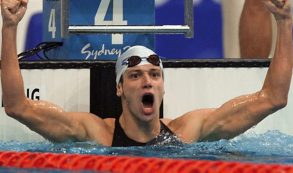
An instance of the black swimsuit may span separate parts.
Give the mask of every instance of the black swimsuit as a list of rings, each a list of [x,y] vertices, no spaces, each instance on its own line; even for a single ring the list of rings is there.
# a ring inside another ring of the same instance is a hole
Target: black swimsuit
[[[155,138],[149,142],[145,143],[138,142],[132,139],[131,139],[126,135],[119,122],[119,118],[118,117],[115,121],[115,126],[112,144],[112,147],[123,147],[138,146],[157,145],[173,145],[182,144],[182,143],[174,133],[161,121],[160,122],[160,134]]]

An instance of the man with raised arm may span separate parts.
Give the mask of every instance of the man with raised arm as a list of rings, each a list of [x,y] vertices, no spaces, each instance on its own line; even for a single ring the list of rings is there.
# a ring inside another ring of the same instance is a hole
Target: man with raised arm
[[[266,7],[273,13],[277,22],[278,38],[274,55],[262,88],[258,92],[238,97],[227,102],[218,108],[194,110],[184,114],[173,120],[159,118],[159,108],[163,98],[164,92],[163,65],[159,57],[151,50],[141,46],[135,46],[130,48],[117,59],[116,67],[117,96],[121,97],[123,111],[120,117],[116,119],[102,119],[90,113],[72,112],[67,112],[54,104],[43,101],[34,101],[25,97],[22,77],[17,58],[16,47],[16,34],[18,24],[25,13],[28,0],[1,0],[1,9],[3,21],[2,32],[2,45],[1,76],[3,96],[3,101],[6,113],[40,134],[49,140],[57,142],[70,141],[93,141],[104,146],[136,146],[162,144],[166,144],[170,142],[191,143],[198,141],[209,141],[232,138],[244,132],[272,113],[286,106],[288,94],[292,76],[293,55],[292,48],[292,27],[291,6],[289,1],[265,0]],[[276,3],[283,2],[281,6]]]

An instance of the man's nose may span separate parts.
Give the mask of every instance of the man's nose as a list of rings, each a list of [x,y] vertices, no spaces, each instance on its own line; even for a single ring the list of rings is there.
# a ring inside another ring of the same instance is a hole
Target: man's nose
[[[144,74],[143,77],[143,88],[151,88],[152,86],[151,82],[151,78],[148,74]]]

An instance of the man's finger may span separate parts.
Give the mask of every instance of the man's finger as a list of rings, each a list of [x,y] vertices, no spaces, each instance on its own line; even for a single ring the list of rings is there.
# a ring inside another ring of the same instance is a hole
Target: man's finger
[[[275,7],[282,8],[283,8],[285,4],[286,0],[270,0],[277,6]]]
[[[26,6],[27,5],[29,0],[21,0],[21,4],[25,5]]]

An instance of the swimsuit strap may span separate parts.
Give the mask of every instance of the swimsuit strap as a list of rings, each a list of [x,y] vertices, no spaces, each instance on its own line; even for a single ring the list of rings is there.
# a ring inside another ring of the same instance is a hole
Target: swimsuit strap
[[[146,144],[147,145],[181,145],[183,144],[181,140],[175,134],[160,120],[160,134],[155,138]]]
[[[167,127],[169,126],[166,126],[160,119],[160,127],[161,125],[160,130],[160,134],[163,133],[165,132],[163,131],[168,132],[172,134],[175,134]]]

